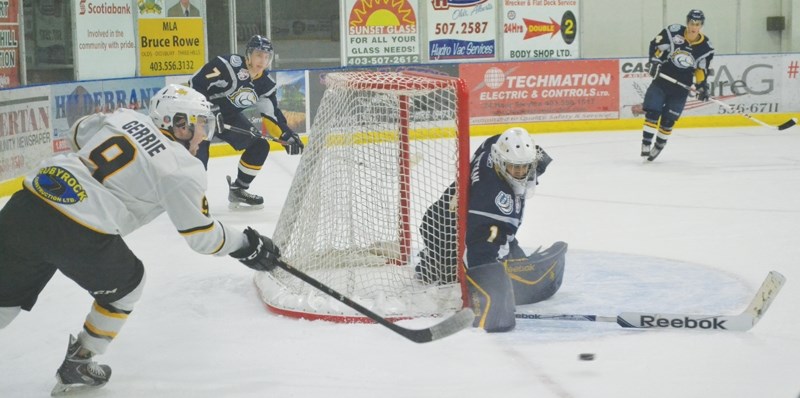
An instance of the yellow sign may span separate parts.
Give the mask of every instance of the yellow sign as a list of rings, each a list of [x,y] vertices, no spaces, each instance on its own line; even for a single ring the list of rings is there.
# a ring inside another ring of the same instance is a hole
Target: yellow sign
[[[140,54],[140,76],[154,76],[178,74],[192,74],[205,64],[205,45],[203,23],[202,18],[175,18],[159,19],[139,19],[139,31],[138,46]]]

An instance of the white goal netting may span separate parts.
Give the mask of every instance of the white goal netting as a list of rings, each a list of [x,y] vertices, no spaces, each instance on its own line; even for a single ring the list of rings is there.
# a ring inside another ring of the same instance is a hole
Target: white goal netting
[[[419,229],[425,212],[452,183],[459,181],[457,187],[466,185],[469,159],[468,119],[464,81],[450,77],[406,72],[341,72],[324,75],[326,90],[313,123],[309,138],[273,236],[286,262],[384,317],[399,318],[441,315],[464,307],[462,279],[456,275],[443,279],[457,283],[425,284],[415,276],[415,268],[424,245]],[[256,283],[264,301],[272,311],[292,316],[350,322],[362,320],[357,312],[281,270],[256,274]],[[459,222],[466,207],[453,205],[452,217]],[[447,237],[458,243],[459,253],[463,253],[463,236]]]

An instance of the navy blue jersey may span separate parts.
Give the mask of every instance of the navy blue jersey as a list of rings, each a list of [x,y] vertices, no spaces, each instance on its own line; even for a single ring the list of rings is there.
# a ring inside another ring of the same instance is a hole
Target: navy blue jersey
[[[466,262],[468,266],[480,265],[493,262],[507,254],[508,248],[507,244],[516,245],[515,235],[521,223],[525,205],[525,195],[516,195],[511,186],[495,169],[490,155],[492,146],[501,135],[497,135],[485,140],[474,154],[471,163],[471,180],[469,204],[467,220],[466,247]]]
[[[663,60],[660,72],[673,78],[687,85],[691,85],[695,82],[693,78],[698,72],[697,84],[707,79],[710,63],[714,54],[714,49],[708,37],[701,33],[695,42],[690,42],[685,38],[686,26],[678,24],[673,24],[664,29],[650,42],[649,55],[651,59],[656,58]]]
[[[291,131],[287,124],[286,119],[278,107],[276,93],[276,83],[266,72],[256,76],[251,76],[243,57],[232,53],[232,55],[219,56],[211,60],[192,76],[189,86],[206,96],[209,101],[218,106],[223,117],[229,117],[255,105],[262,116],[278,126],[277,136],[284,131]]]
[[[471,184],[469,194],[466,239],[466,265],[471,266],[485,264],[496,261],[518,247],[515,235],[521,223],[525,205],[525,195],[515,195],[513,188],[495,169],[490,155],[492,145],[499,139],[500,135],[496,135],[485,140],[473,155],[470,165],[471,175]],[[436,202],[428,208],[420,230],[429,250],[423,254],[423,260],[445,266],[454,266],[456,251],[455,242],[451,241],[457,227],[451,204],[456,189],[453,183]],[[536,184],[536,176],[542,174],[552,159],[537,145],[537,163],[536,172],[530,184]],[[434,247],[441,252],[429,252]]]

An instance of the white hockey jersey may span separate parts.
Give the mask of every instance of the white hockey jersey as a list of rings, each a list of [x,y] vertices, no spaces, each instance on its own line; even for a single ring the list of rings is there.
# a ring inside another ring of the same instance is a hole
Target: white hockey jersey
[[[225,255],[244,246],[247,240],[242,232],[229,229],[209,216],[205,193],[207,185],[206,172],[200,160],[191,155],[185,147],[163,135],[147,116],[132,110],[120,109],[112,114],[95,114],[80,120],[72,129],[72,145],[75,152],[56,156],[42,162],[38,170],[26,176],[24,186],[77,223],[100,233],[126,235],[151,221],[166,211],[172,222],[194,251],[205,254]]]

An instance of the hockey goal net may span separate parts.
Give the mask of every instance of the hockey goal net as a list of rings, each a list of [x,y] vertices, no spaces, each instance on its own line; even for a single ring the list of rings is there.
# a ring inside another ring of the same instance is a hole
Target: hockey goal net
[[[452,272],[457,274],[442,279],[453,283],[426,284],[416,277],[415,268],[424,245],[419,229],[426,211],[453,182],[458,189],[467,189],[469,168],[469,124],[466,88],[463,81],[454,77],[408,72],[338,72],[324,75],[326,89],[313,122],[311,132],[273,236],[286,262],[383,317],[391,319],[438,316],[463,308],[467,302],[461,263]],[[350,308],[285,272],[278,270],[256,274],[256,284],[267,307],[274,312],[295,317],[346,322],[370,321]],[[466,194],[459,194],[451,212],[459,231],[449,239],[457,243],[458,259],[463,255]]]

